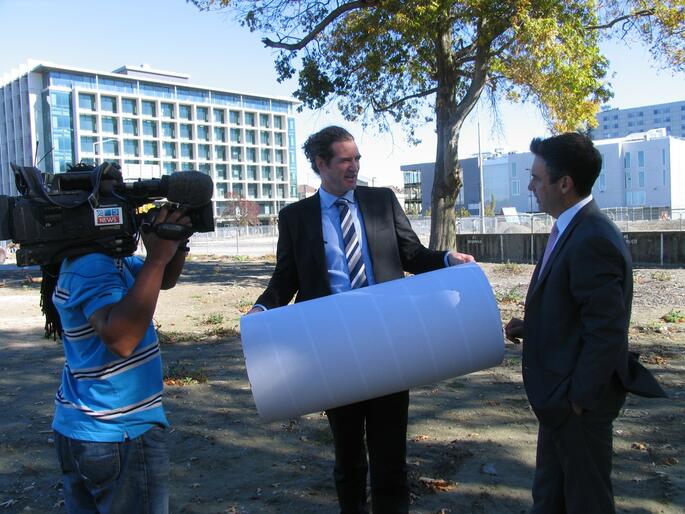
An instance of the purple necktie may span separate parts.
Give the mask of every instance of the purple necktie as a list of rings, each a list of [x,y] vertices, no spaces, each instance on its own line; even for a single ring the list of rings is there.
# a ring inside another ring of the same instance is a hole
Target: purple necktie
[[[544,268],[553,249],[559,234],[558,228],[556,222],[555,222],[551,230],[547,243],[538,275],[540,276]]]

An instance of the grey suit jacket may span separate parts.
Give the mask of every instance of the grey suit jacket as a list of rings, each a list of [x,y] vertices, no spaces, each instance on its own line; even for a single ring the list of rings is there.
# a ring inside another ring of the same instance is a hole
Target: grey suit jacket
[[[628,350],[628,334],[633,290],[631,257],[620,231],[591,201],[578,212],[557,242],[541,274],[536,266],[526,299],[524,320],[523,375],[528,398],[540,422],[551,427],[560,425],[571,412],[570,401],[588,410],[596,409],[604,391],[616,374],[627,391],[650,397],[666,396],[664,392],[653,377]]]
[[[277,247],[277,264],[268,286],[256,302],[270,308],[286,305],[296,295],[296,302],[313,299],[331,294],[325,255],[319,193],[313,196],[299,201],[282,209],[279,214],[279,237]],[[391,189],[359,186],[355,191],[355,196],[364,220],[367,240],[375,278],[378,283],[403,277],[405,270],[414,274],[444,268],[444,252],[429,250],[421,244]]]

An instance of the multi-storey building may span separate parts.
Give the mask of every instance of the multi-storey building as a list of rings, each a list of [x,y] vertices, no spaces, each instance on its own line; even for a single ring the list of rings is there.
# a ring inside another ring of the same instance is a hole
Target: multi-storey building
[[[627,137],[595,141],[595,145],[602,155],[602,169],[591,193],[601,208],[624,207],[654,207],[668,210],[685,209],[685,140],[667,135],[664,129],[654,129],[646,132],[633,134]],[[494,196],[497,212],[503,207],[514,207],[520,212],[534,212],[537,208],[537,203],[527,188],[530,178],[530,170],[534,157],[530,152],[512,153],[487,156],[483,158],[484,201],[489,202]],[[433,179],[433,162],[413,165],[403,165],[405,192],[405,206],[409,212],[425,213],[429,206]],[[476,157],[460,160],[463,171],[463,185],[456,207],[464,207],[474,214],[480,213],[480,176]]]
[[[296,150],[294,108],[298,102],[292,99],[271,97],[192,85],[187,75],[151,69],[147,66],[135,67],[124,66],[110,73],[34,62],[0,81],[0,194],[17,195],[10,161],[23,166],[38,163],[38,167],[47,173],[64,172],[70,164],[81,162],[118,162],[127,178],[158,176],[182,170],[198,170],[211,176],[215,183],[214,212],[219,219],[233,197],[257,202],[260,216],[269,217],[297,198]]]
[[[685,101],[674,102],[622,109],[605,107],[596,115],[597,127],[591,130],[591,137],[596,140],[625,137],[631,134],[658,128],[664,128],[667,135],[685,138]]]

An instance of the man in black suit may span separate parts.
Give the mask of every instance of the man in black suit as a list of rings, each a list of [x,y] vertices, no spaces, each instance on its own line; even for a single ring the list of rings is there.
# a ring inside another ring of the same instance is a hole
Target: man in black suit
[[[530,148],[534,155],[529,188],[535,195],[541,210],[556,218],[545,253],[535,269],[526,298],[524,320],[513,318],[506,327],[507,337],[517,342],[523,339],[523,377],[527,395],[540,424],[539,428],[532,513],[539,514],[605,514],[615,512],[611,480],[612,454],[612,424],[624,402],[627,391],[650,397],[666,396],[654,378],[628,350],[628,333],[632,300],[632,264],[629,252],[620,231],[599,209],[592,198],[591,189],[601,170],[601,155],[587,137],[575,132],[544,139],[533,139]]]
[[[283,208],[279,215],[279,234],[276,266],[268,286],[250,312],[287,305],[296,294],[296,303],[403,277],[405,272],[420,273],[474,260],[471,255],[429,250],[421,244],[391,189],[356,186],[361,157],[353,136],[340,127],[330,126],[309,137],[303,148],[314,170],[321,177],[321,187],[315,195]],[[409,497],[406,463],[406,436],[409,394],[404,392],[330,409],[326,412],[334,439],[335,451],[334,477],[341,513],[367,513],[368,509],[366,496],[367,446],[369,457],[373,514],[408,513]],[[353,225],[352,236],[348,230]]]

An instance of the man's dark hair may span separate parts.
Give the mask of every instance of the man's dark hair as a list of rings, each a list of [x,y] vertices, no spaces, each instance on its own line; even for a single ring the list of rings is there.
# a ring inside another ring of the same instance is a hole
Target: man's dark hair
[[[562,177],[567,175],[572,178],[575,191],[580,197],[586,197],[591,193],[592,187],[601,170],[602,157],[589,138],[579,133],[565,133],[560,135],[551,137],[546,139],[536,138],[531,141],[530,150],[534,155],[543,159],[548,167],[551,183],[555,183]]]
[[[316,157],[320,157],[328,164],[334,155],[332,148],[333,143],[344,141],[354,141],[354,137],[345,129],[337,126],[329,126],[310,136],[303,145],[303,149],[307,158],[310,162],[313,170],[319,175],[319,171],[315,163]]]

